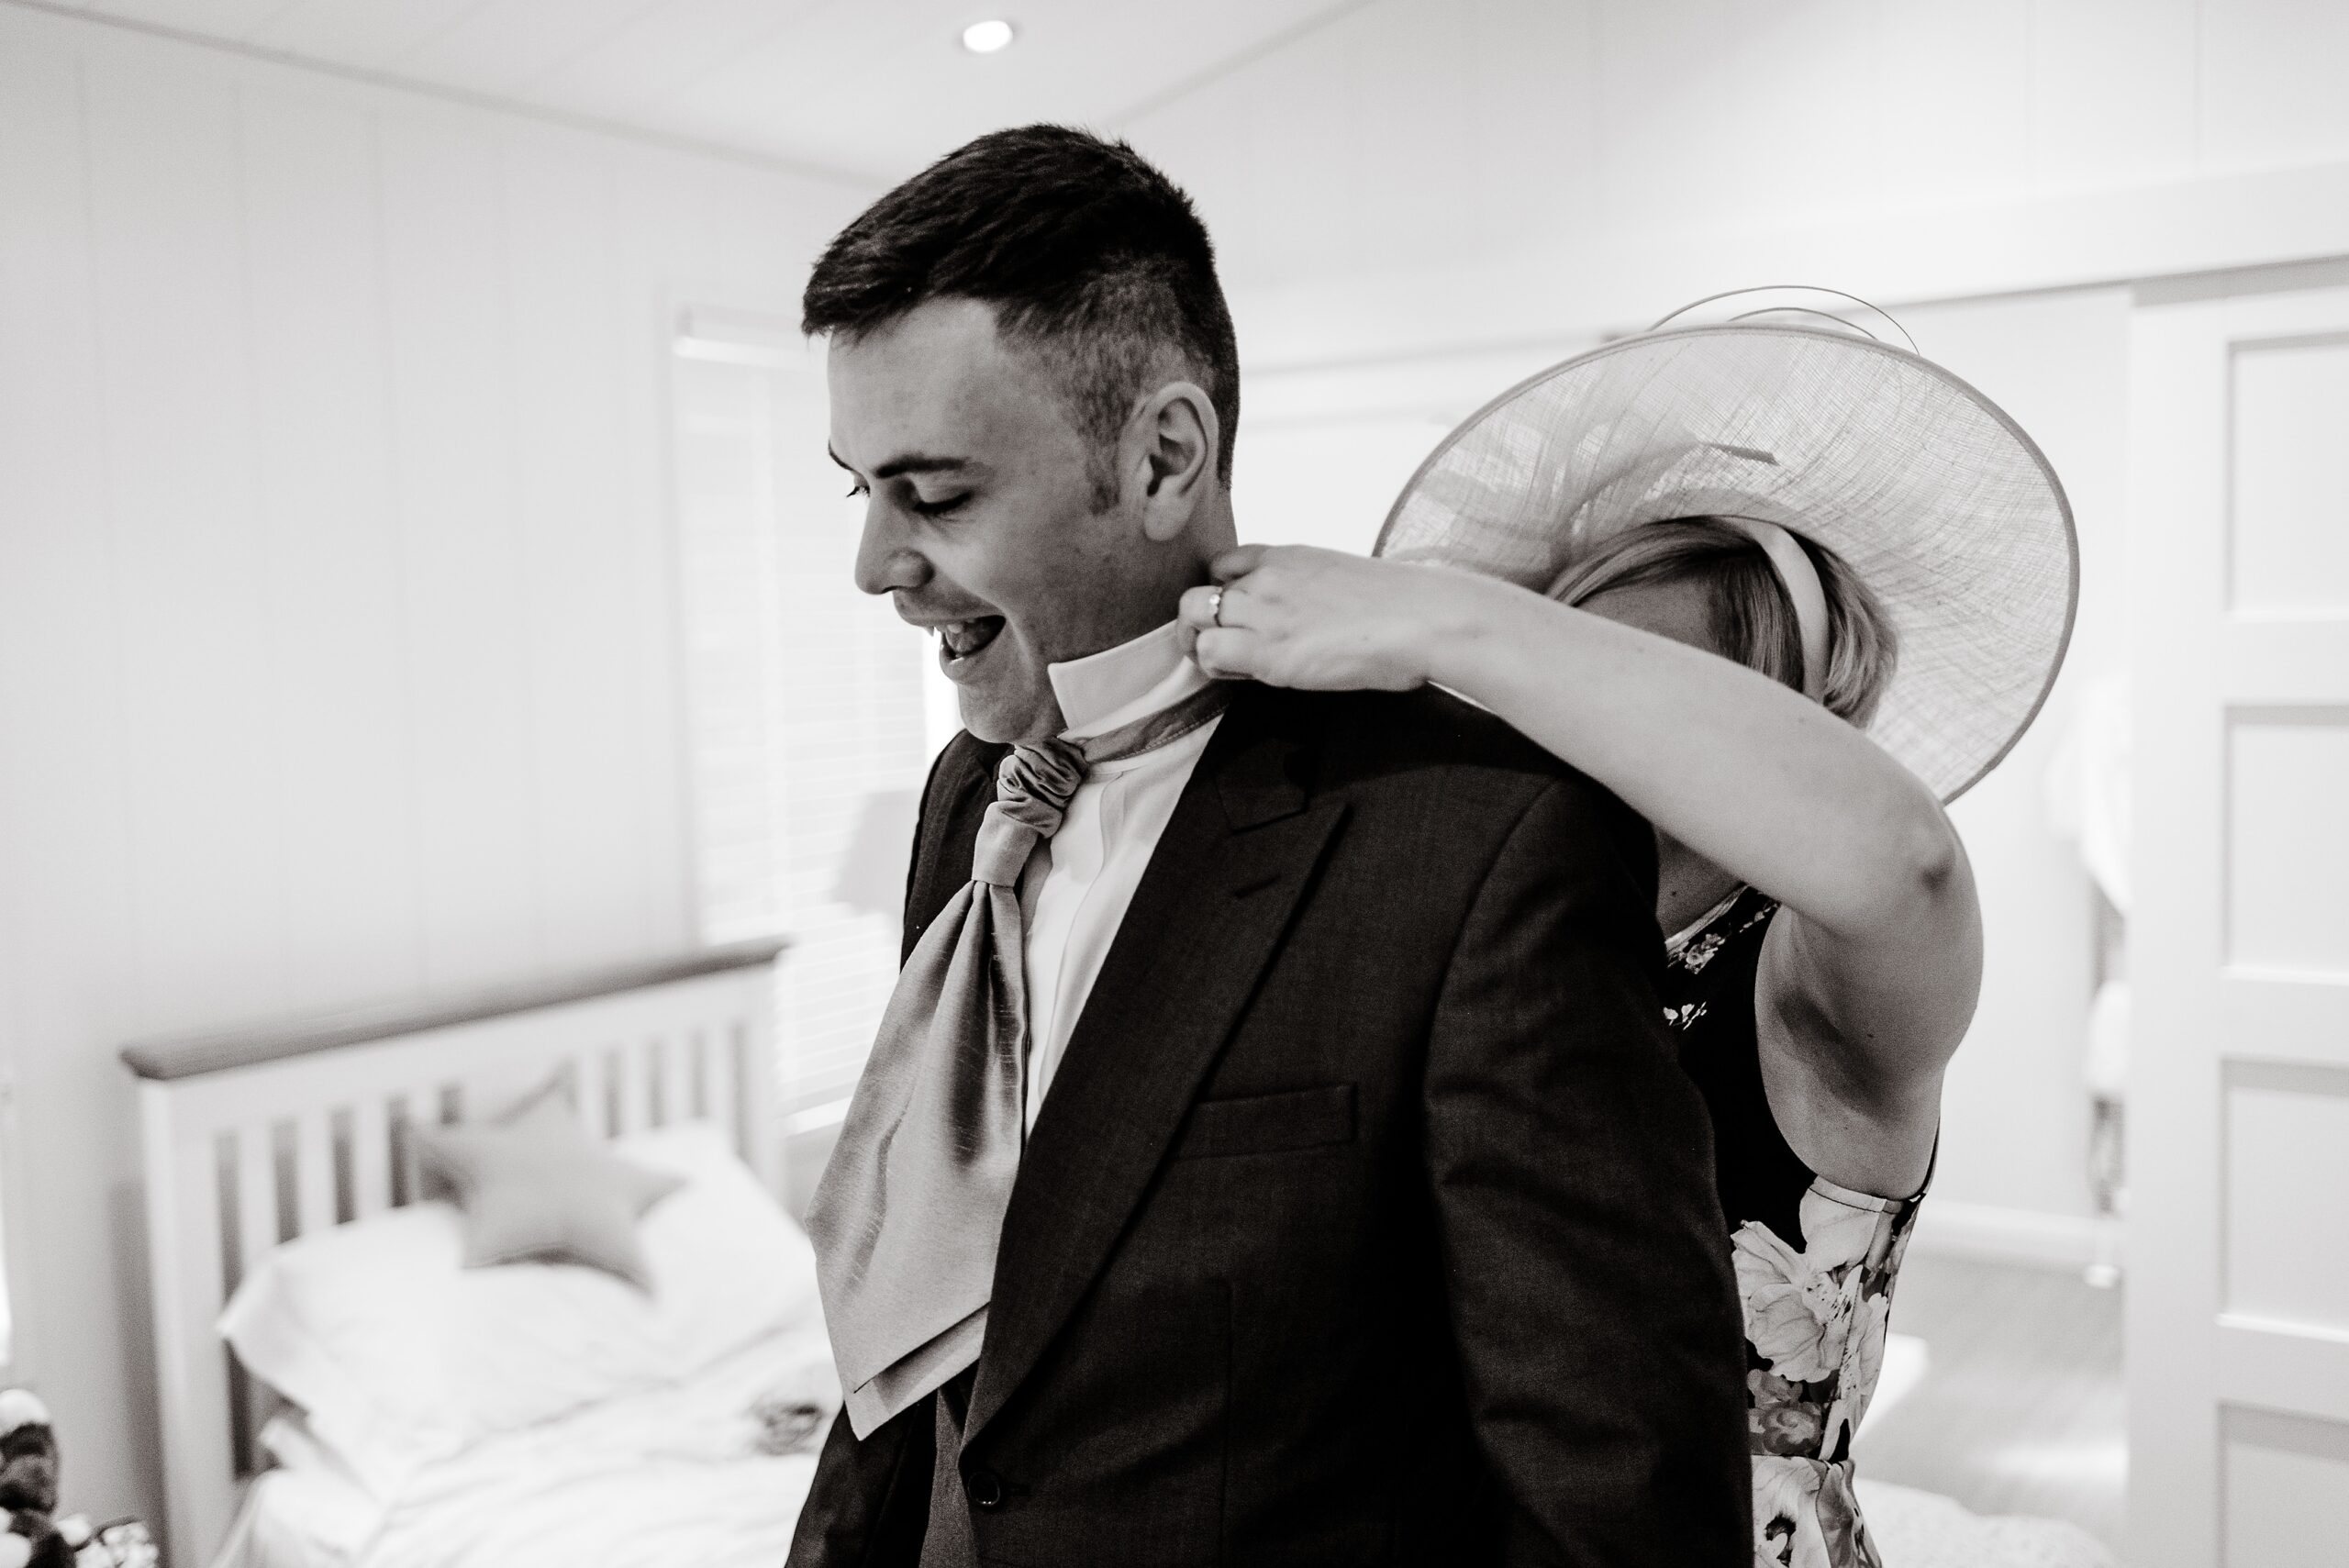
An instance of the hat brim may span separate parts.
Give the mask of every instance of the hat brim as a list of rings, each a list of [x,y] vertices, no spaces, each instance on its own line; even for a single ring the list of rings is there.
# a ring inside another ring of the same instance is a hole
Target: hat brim
[[[2079,587],[2076,538],[2069,503],[2046,457],[2010,417],[1965,382],[1911,352],[1844,331],[1767,322],[1738,322],[1658,330],[1605,345],[1531,376],[1473,414],[1424,461],[1390,511],[1373,553],[1466,567],[1546,593],[1574,562],[1630,528],[1684,516],[1733,514],[1774,521],[1833,550],[1876,592],[1898,629],[1898,661],[1868,730],[1945,801],[1963,793],[2005,757],[2045,702],[2070,639]]]

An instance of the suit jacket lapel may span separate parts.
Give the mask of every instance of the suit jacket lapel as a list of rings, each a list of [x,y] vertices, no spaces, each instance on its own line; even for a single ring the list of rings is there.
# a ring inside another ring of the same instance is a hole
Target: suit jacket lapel
[[[1311,802],[1306,787],[1313,747],[1298,727],[1299,705],[1282,694],[1249,687],[1238,696],[1194,772],[1138,888],[1070,1041],[1028,1144],[1001,1233],[985,1345],[965,1426],[967,1441],[1003,1405],[1091,1284],[1168,1148],[1202,1080],[1248,1003],[1339,820],[1341,802]]]
[[[971,880],[975,838],[986,806],[994,798],[994,771],[1009,747],[974,740],[965,735],[949,747],[925,791],[903,920],[901,965],[923,932],[945,904]]]

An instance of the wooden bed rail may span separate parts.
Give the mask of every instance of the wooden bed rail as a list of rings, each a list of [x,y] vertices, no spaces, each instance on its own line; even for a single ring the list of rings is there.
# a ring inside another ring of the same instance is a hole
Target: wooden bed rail
[[[677,956],[611,965],[556,977],[500,984],[452,998],[348,1009],[125,1045],[119,1056],[133,1073],[145,1081],[172,1081],[440,1029],[733,970],[771,964],[789,945],[781,938],[768,938],[717,946]]]

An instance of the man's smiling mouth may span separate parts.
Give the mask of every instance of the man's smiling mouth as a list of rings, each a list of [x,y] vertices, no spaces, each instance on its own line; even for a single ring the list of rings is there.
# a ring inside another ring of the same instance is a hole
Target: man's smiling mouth
[[[972,619],[943,623],[936,628],[942,644],[944,662],[951,664],[974,656],[993,642],[1006,626],[1005,618],[997,617],[984,617]]]

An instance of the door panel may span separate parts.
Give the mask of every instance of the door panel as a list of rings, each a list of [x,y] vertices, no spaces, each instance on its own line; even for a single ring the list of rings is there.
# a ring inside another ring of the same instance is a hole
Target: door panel
[[[2137,812],[2130,962],[2137,1000],[2131,1079],[2131,1275],[2127,1312],[2132,1466],[2129,1562],[2137,1568],[2291,1568],[2336,1562],[2349,1529],[2349,495],[2336,455],[2349,446],[2349,289],[2147,306],[2132,323],[2130,511]]]
[[[2267,708],[2244,706],[2231,709],[2226,735],[2226,957],[2230,966],[2299,972],[2306,977],[2349,981],[2349,708]]]
[[[2325,335],[2304,339],[2271,339],[2238,344],[2232,367],[2231,607],[2240,614],[2349,613],[2349,533],[2339,465],[2344,408],[2349,408],[2349,336]]]
[[[2223,1311],[2232,1315],[2320,1329],[2349,1336],[2349,1249],[2339,1242],[2349,1234],[2349,1073],[2328,1069],[2244,1063],[2230,1067],[2226,1099]]]
[[[2230,1414],[2225,1431],[2225,1562],[2238,1568],[2338,1568],[2343,1541],[2349,1540],[2349,1430],[2339,1424],[2238,1410]]]

